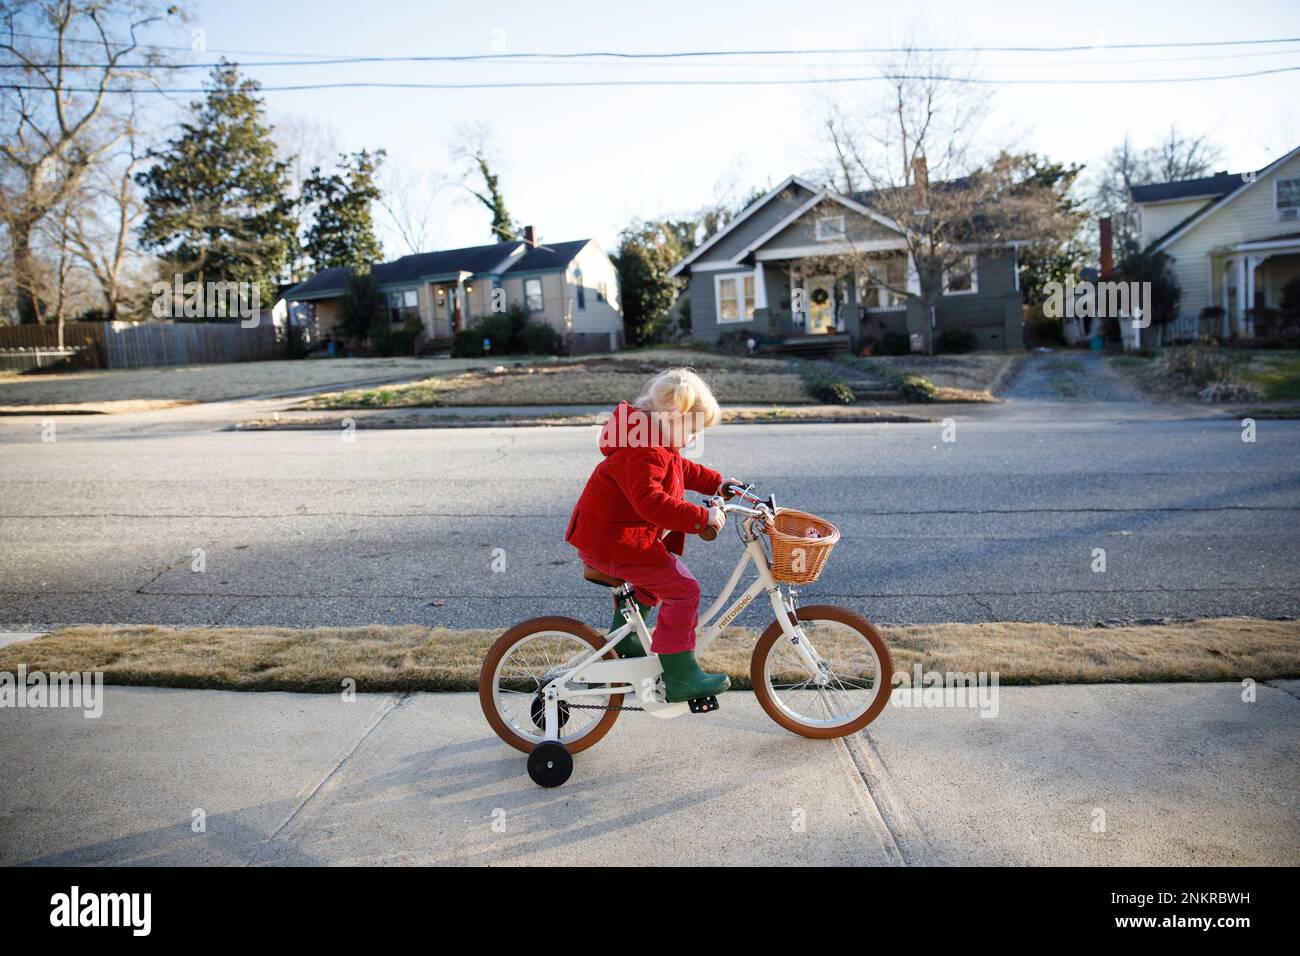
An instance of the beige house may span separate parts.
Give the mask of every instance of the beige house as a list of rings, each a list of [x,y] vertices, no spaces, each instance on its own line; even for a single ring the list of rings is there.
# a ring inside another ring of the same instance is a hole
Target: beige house
[[[1300,274],[1300,151],[1298,147],[1260,171],[1236,174],[1225,172],[1194,180],[1134,187],[1130,190],[1138,213],[1140,245],[1169,254],[1181,289],[1180,314],[1169,334],[1176,338],[1207,334],[1225,337],[1255,335],[1255,320],[1262,311],[1278,307],[1284,283]],[[1215,307],[1222,308],[1222,315],[1204,312]]]
[[[396,327],[417,316],[431,348],[448,348],[455,332],[472,327],[476,319],[518,304],[533,318],[549,322],[561,336],[567,350],[575,353],[618,350],[624,344],[618,273],[604,251],[591,239],[554,243],[536,242],[529,226],[524,240],[410,255],[372,267],[381,292],[387,297],[389,320]],[[312,304],[318,337],[330,336],[339,324],[339,305],[352,270],[345,268],[326,269],[282,294],[286,301]]]

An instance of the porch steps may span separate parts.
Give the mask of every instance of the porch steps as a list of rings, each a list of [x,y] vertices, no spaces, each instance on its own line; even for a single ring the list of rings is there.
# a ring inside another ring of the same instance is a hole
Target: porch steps
[[[453,344],[453,337],[430,337],[424,339],[420,344],[419,349],[419,353],[425,355],[443,352],[450,352]]]

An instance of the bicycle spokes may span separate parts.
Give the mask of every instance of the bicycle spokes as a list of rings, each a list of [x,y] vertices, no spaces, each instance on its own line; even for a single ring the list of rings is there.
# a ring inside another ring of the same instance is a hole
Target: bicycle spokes
[[[788,639],[778,641],[769,655],[766,664],[768,682],[781,707],[797,719],[814,724],[834,724],[849,720],[870,706],[880,689],[880,660],[869,642],[856,628],[834,621],[800,621],[798,638],[802,648]]]

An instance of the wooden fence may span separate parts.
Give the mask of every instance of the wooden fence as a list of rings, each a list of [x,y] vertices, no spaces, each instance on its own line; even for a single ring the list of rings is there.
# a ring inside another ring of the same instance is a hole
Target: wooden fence
[[[275,324],[265,317],[256,327],[245,328],[239,323],[135,323],[117,322],[109,323],[79,322],[65,323],[64,346],[74,349],[84,349],[95,365],[112,369],[249,361],[276,358],[280,352]],[[53,325],[0,326],[0,352],[57,348],[59,334]]]

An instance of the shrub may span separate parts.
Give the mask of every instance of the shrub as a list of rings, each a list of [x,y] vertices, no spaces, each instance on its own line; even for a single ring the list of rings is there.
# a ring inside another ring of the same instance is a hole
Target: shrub
[[[809,362],[800,362],[798,365],[799,371],[810,394],[818,401],[825,404],[853,404],[856,400],[856,395],[846,383]]]
[[[383,322],[386,315],[386,298],[379,290],[375,277],[369,271],[350,275],[339,306],[339,327],[345,337],[354,342],[360,342],[366,339],[374,327]]]
[[[469,328],[458,331],[453,337],[452,355],[456,357],[483,357],[486,353],[483,347],[484,338],[490,340],[490,354],[495,355],[518,354],[553,354],[558,350],[559,336],[550,324],[543,320],[530,320],[522,307],[516,304],[503,313],[493,313],[477,318]]]
[[[559,337],[556,331],[548,322],[541,320],[533,320],[526,323],[519,336],[519,344],[518,351],[524,354],[539,355],[548,355],[555,354],[559,347]]]
[[[935,341],[936,352],[940,354],[962,354],[971,352],[976,350],[978,343],[977,337],[973,332],[963,329],[945,329],[938,334]]]
[[[937,389],[929,380],[919,375],[912,373],[904,376],[900,386],[903,397],[907,402],[916,403],[925,403],[932,402],[937,396]]]
[[[396,355],[407,356],[414,355],[416,341],[423,328],[421,320],[416,317],[408,318],[402,327],[394,329],[384,320],[384,315],[372,327],[370,334],[371,351],[377,356],[388,357]]]
[[[1300,275],[1296,275],[1287,280],[1282,287],[1279,300],[1279,308],[1284,324],[1291,325],[1300,323]]]
[[[910,339],[907,334],[895,332],[887,332],[882,335],[879,348],[876,354],[892,356],[906,355],[910,353]]]
[[[1159,360],[1161,372],[1192,386],[1199,392],[1212,385],[1235,382],[1235,361],[1205,346],[1187,346],[1167,349]]]

